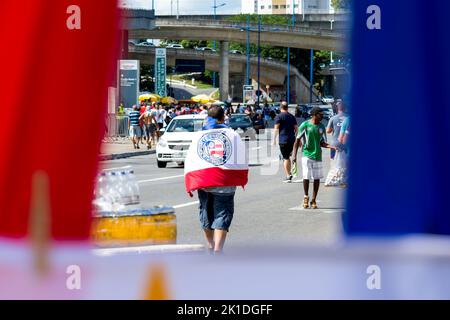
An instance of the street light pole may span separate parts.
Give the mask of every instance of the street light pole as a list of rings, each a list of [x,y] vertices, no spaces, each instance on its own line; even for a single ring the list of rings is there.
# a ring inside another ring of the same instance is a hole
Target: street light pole
[[[261,17],[262,16],[258,15],[258,71],[257,96],[257,108],[259,108],[260,100],[260,63],[261,49],[260,45],[261,29]]]
[[[216,86],[216,72],[213,72],[213,88],[217,87]],[[214,20],[216,20],[216,8],[217,10],[216,0],[214,0],[214,7],[213,5],[214,11]],[[216,49],[216,40],[214,40],[214,42],[213,47],[215,51]]]
[[[312,103],[313,97],[312,99],[313,93],[313,77],[314,59],[314,49],[310,49],[310,104],[312,104]]]
[[[247,53],[247,57],[246,76],[246,83],[247,85],[251,85],[250,76],[250,17],[248,14],[247,19],[247,26],[246,30],[247,34],[247,49],[246,47]]]
[[[333,51],[331,51],[330,54],[330,63],[331,63],[335,62],[333,60]],[[331,28],[332,31],[333,29],[333,24],[334,20],[330,20]]]
[[[223,3],[219,5],[216,4],[216,0],[214,0],[214,6],[213,4],[214,14],[214,20],[216,20],[216,12],[218,7],[221,7],[226,5],[226,3]],[[216,72],[213,72],[213,86],[215,89],[216,85]],[[216,40],[214,40],[213,45],[215,51],[217,48]]]
[[[290,47],[288,47],[287,50],[287,87],[286,100],[289,105],[290,103],[290,68]],[[295,26],[295,0],[292,0],[292,10],[293,8],[292,15],[292,28],[296,27]]]

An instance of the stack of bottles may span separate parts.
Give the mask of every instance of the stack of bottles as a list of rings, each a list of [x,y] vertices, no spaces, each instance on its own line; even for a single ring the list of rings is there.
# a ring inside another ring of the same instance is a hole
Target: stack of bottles
[[[138,183],[134,171],[129,166],[124,168],[111,170],[105,170],[100,173],[97,178],[93,204],[96,210],[102,212],[116,212],[123,211],[126,206],[136,205],[140,203],[140,192]]]

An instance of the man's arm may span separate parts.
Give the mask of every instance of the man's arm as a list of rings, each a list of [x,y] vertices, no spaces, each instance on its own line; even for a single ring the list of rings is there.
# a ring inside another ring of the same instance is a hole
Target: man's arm
[[[338,148],[327,143],[325,141],[321,140],[320,144],[322,148],[327,148],[331,149],[338,150]]]
[[[327,134],[331,134],[333,131],[333,119],[330,119],[327,126],[326,131]]]
[[[293,161],[295,162],[297,159],[297,155],[299,147],[300,149],[302,148],[302,144],[301,139],[299,136],[298,139],[297,137],[294,144],[293,153]]]
[[[280,124],[275,124],[274,127],[274,135],[272,143],[272,145],[276,145],[276,142],[279,134]]]

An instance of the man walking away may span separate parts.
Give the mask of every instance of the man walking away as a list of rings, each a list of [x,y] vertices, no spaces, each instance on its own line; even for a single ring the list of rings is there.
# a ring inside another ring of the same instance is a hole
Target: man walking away
[[[162,105],[159,105],[158,115],[157,117],[158,129],[160,130],[164,127],[165,119],[167,115],[167,111],[165,109]]]
[[[341,102],[337,102],[337,108],[338,114],[330,118],[328,125],[326,130],[327,134],[332,134],[331,144],[336,147],[339,147],[339,143],[338,139],[340,134],[342,125],[347,117],[347,115],[345,112],[345,108],[343,103]],[[331,159],[334,159],[336,153],[335,149],[331,149],[330,151],[330,155]]]
[[[292,182],[291,167],[291,162],[290,158],[292,153],[296,135],[298,130],[298,127],[296,119],[293,115],[288,112],[288,106],[286,102],[282,102],[281,107],[281,112],[276,116],[275,121],[274,132],[274,136],[272,145],[276,145],[277,136],[279,140],[280,151],[284,161],[284,168],[286,176],[284,182],[288,183]]]
[[[136,149],[140,149],[139,144],[139,139],[142,135],[141,128],[139,124],[140,113],[139,110],[138,106],[134,105],[132,110],[129,114],[129,127],[131,134],[132,132],[131,136],[134,148]]]
[[[332,146],[325,142],[324,136],[325,134],[325,127],[321,122],[323,118],[323,110],[319,107],[314,107],[311,111],[311,119],[302,123],[299,130],[294,146],[294,150],[293,161],[297,162],[297,153],[299,148],[302,148],[302,161],[303,181],[304,193],[303,208],[309,208],[309,188],[310,178],[314,181],[313,185],[314,189],[311,201],[311,208],[317,209],[316,200],[320,185],[320,181],[323,177],[322,154],[321,148],[332,148],[336,150],[337,148]]]
[[[223,249],[224,243],[232,221],[234,213],[234,199],[236,186],[229,186],[225,187],[214,187],[197,190],[200,203],[199,207],[200,211],[199,215],[204,234],[207,241],[209,250],[219,254]],[[224,123],[225,119],[224,110],[219,106],[212,106],[208,112],[208,121],[203,130],[227,128]]]

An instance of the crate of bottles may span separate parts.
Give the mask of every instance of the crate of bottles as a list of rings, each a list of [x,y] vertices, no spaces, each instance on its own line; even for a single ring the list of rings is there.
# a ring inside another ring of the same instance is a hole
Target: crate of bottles
[[[91,235],[94,244],[100,247],[112,247],[139,246],[161,244],[172,244],[176,243],[177,230],[176,220],[176,216],[173,208],[165,206],[145,207],[141,206],[141,197],[138,183],[132,167],[127,167],[103,170],[97,177],[93,203],[93,221]]]

